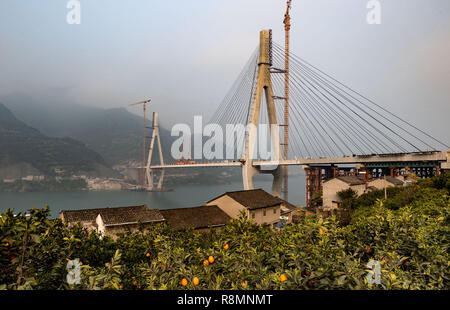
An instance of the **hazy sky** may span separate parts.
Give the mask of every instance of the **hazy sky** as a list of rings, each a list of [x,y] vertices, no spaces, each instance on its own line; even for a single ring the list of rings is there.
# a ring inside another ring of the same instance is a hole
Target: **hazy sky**
[[[70,25],[66,23],[67,0],[0,0],[0,96],[15,92],[23,92],[39,99],[53,96],[62,104],[69,101],[88,105],[104,107],[120,107],[149,97],[153,98],[152,109],[159,111],[162,124],[192,121],[193,115],[211,115],[257,45],[260,29],[273,29],[275,42],[283,43],[283,18],[285,7],[285,0],[81,0],[81,25]],[[292,51],[397,114],[417,124],[440,139],[449,142],[450,86],[450,0],[380,0],[382,7],[382,25],[367,25],[366,18],[368,0],[293,0],[292,21]]]

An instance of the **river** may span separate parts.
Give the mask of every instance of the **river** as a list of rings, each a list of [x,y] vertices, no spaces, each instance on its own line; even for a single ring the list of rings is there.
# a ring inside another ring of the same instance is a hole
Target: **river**
[[[146,204],[149,208],[160,209],[166,209],[198,206],[202,205],[207,201],[228,191],[242,190],[242,182],[236,181],[229,184],[181,184],[170,187],[174,190],[170,192],[144,192],[122,191],[83,191],[61,192],[0,192],[0,212],[4,212],[9,208],[13,208],[15,213],[24,212],[34,207],[42,208],[49,204],[52,217],[57,217],[60,210],[70,210],[139,205]],[[305,197],[305,179],[304,174],[289,176],[289,201],[296,205],[304,205]],[[271,176],[255,176],[255,188],[262,188],[270,193],[271,189]]]

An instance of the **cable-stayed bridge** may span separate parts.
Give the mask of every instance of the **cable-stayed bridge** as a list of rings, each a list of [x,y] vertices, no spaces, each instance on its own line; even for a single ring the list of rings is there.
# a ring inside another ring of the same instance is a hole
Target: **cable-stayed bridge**
[[[154,142],[159,140],[157,116],[154,116],[154,128],[146,170],[148,190],[160,190],[163,183],[163,172],[155,187],[154,178],[159,172],[167,169],[213,167],[241,167],[244,189],[254,188],[252,177],[259,173],[271,173],[274,177],[272,194],[280,196],[283,189],[283,179],[286,183],[284,193],[287,199],[287,166],[300,165],[306,169],[307,205],[314,192],[321,190],[323,180],[342,174],[364,173],[366,177],[386,175],[395,176],[412,172],[423,178],[440,174],[442,170],[450,169],[450,157],[449,146],[413,124],[396,115],[299,57],[273,42],[270,29],[260,32],[260,45],[252,55],[228,93],[217,109],[209,123],[217,124],[223,128],[230,124],[241,124],[248,128],[244,134],[235,136],[235,132],[226,132],[225,141],[232,141],[233,145],[224,145],[237,150],[233,158],[226,160],[215,159],[206,162],[182,161],[165,163],[161,151],[159,155],[160,163],[152,163]],[[268,142],[271,152],[271,158],[259,159],[256,145],[260,143],[257,130],[264,124],[269,124]]]

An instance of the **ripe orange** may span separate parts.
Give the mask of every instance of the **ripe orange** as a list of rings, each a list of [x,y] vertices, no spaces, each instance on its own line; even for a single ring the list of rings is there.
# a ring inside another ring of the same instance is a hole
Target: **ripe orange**
[[[285,274],[281,274],[280,277],[280,281],[283,282],[287,281],[287,278]]]
[[[137,281],[135,281],[137,280],[133,281],[133,285],[136,286],[137,285]]]
[[[228,250],[229,249],[229,245],[227,244],[224,245],[224,250]]]
[[[9,247],[9,243],[7,241],[5,244],[6,247]]]
[[[214,257],[213,256],[209,256],[208,260],[210,264],[213,264],[214,262]]]
[[[203,262],[203,266],[205,267],[209,265],[209,261],[205,259]]]
[[[123,289],[123,286],[121,285],[120,284],[119,289]]]
[[[150,253],[146,253],[146,257],[150,257]]]
[[[187,279],[185,278],[183,278],[181,282],[181,284],[183,287],[187,285],[188,283]]]
[[[199,279],[196,277],[194,277],[193,279],[193,283],[196,287],[199,283]]]
[[[368,246],[365,251],[367,254],[370,254],[371,250]]]

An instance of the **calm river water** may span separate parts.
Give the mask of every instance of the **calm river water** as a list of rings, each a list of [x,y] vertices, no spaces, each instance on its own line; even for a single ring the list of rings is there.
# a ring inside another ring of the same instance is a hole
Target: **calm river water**
[[[230,184],[220,185],[214,184],[210,185],[200,184],[184,184],[172,186],[173,192],[144,192],[122,191],[87,191],[65,192],[32,192],[18,193],[0,192],[0,212],[4,212],[9,208],[14,208],[15,213],[23,212],[33,207],[43,208],[46,204],[50,207],[52,216],[56,217],[61,210],[67,210],[127,206],[146,204],[149,208],[164,209],[201,206],[207,201],[227,191],[242,190],[242,182],[237,181]],[[295,205],[304,204],[305,196],[305,178],[303,174],[289,177],[289,201]],[[255,188],[262,188],[270,193],[271,189],[271,177],[265,176],[257,176],[255,179]]]

